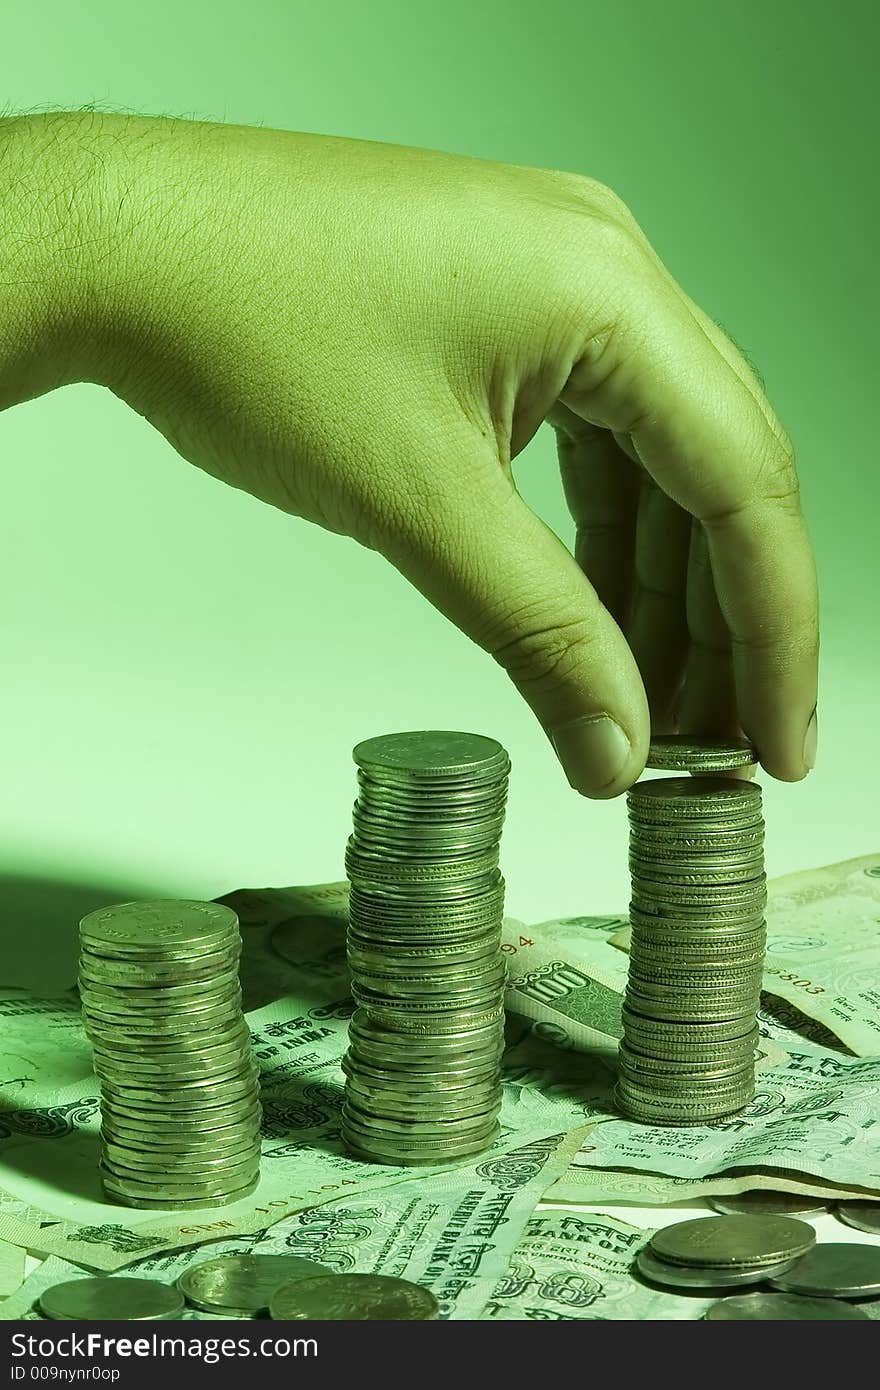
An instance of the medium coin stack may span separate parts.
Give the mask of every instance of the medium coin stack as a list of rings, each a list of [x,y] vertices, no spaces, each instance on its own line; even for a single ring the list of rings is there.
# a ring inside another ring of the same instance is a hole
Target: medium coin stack
[[[396,1165],[434,1164],[483,1151],[497,1135],[501,1101],[500,1060],[503,1047],[505,961],[500,948],[504,887],[498,864],[510,761],[505,750],[492,739],[468,733],[426,731],[394,734],[362,742],[354,750],[359,786],[345,864],[351,887],[347,947],[356,1009],[349,1028],[343,1132],[347,1145],[357,1156]]]
[[[80,923],[79,989],[101,1093],[102,1138],[101,1175],[106,1193],[116,1201],[140,1208],[193,1209],[223,1205],[247,1195],[257,1186],[260,1159],[258,1070],[252,1057],[250,1035],[242,1013],[238,968],[241,945],[238,918],[230,908],[211,902],[165,900],[114,905],[88,914]]]
[[[703,775],[695,777],[646,779],[628,791],[632,888],[630,964],[624,1006],[616,1100],[630,1118],[654,1124],[700,1124],[734,1113],[749,1103],[754,1093],[754,1058],[765,939],[766,878],[763,860],[763,820],[760,788],[750,781]],[[719,743],[671,735],[652,741],[649,767],[706,774],[749,764],[757,759],[753,747],[742,741]]]

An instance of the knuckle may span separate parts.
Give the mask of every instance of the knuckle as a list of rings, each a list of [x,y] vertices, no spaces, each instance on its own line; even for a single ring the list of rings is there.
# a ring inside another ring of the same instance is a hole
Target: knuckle
[[[540,622],[534,616],[519,614],[516,620],[517,630],[514,636],[489,646],[492,656],[518,686],[540,694],[543,689],[555,689],[567,683],[583,663],[585,647],[594,641],[594,631],[583,618],[548,625]]]
[[[756,487],[762,499],[779,503],[795,509],[800,505],[800,486],[797,472],[795,452],[791,440],[783,433],[775,439],[773,448],[768,449],[759,468],[756,480]]]
[[[582,205],[585,211],[589,211],[593,216],[602,218],[625,229],[632,230],[637,226],[636,220],[628,204],[609,186],[600,180],[582,175],[569,175],[571,189]]]

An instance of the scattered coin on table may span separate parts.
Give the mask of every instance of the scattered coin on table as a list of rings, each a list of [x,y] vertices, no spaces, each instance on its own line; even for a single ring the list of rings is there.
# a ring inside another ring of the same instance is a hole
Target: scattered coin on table
[[[839,1219],[852,1227],[866,1232],[880,1235],[880,1202],[858,1201],[848,1201],[837,1205],[835,1212]]]
[[[675,1264],[659,1258],[649,1247],[643,1247],[636,1259],[636,1269],[644,1278],[653,1283],[678,1290],[710,1291],[727,1287],[764,1283],[771,1273],[780,1273],[790,1267],[793,1261],[787,1260],[768,1266],[740,1266],[729,1268]]]
[[[725,1214],[752,1214],[797,1216],[818,1215],[828,1210],[827,1204],[820,1199],[801,1194],[755,1189],[733,1195],[713,1196],[708,1198],[709,1205],[718,1212]]]
[[[177,1287],[191,1305],[205,1311],[221,1314],[257,1314],[268,1309],[272,1294],[280,1287],[297,1279],[327,1276],[333,1273],[315,1262],[297,1256],[259,1254],[222,1256],[191,1266],[178,1277]]]
[[[688,1220],[657,1230],[651,1238],[650,1248],[659,1258],[677,1264],[703,1266],[710,1268],[745,1268],[774,1265],[803,1256],[815,1243],[816,1233],[807,1223],[784,1216],[761,1216],[731,1215]]]
[[[867,1320],[868,1314],[855,1306],[832,1298],[802,1297],[793,1294],[773,1293],[754,1293],[749,1295],[728,1297],[714,1304],[704,1315],[707,1320]]]
[[[41,1293],[38,1304],[46,1317],[55,1320],[92,1321],[133,1320],[169,1320],[179,1318],[184,1308],[184,1300],[178,1289],[155,1280],[127,1277],[108,1277],[104,1276],[70,1280],[57,1284]]]
[[[270,1316],[276,1320],[436,1320],[439,1315],[439,1306],[435,1297],[428,1289],[406,1280],[385,1276],[362,1274],[333,1275],[297,1281],[285,1285],[275,1291],[270,1302]]]
[[[843,1299],[868,1298],[880,1294],[880,1246],[854,1243],[823,1243],[812,1248],[788,1270],[770,1279],[774,1288],[787,1292]]]

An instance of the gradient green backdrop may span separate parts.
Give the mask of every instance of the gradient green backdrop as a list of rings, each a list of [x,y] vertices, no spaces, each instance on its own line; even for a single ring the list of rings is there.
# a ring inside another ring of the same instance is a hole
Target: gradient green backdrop
[[[626,199],[676,278],[752,357],[798,450],[806,507],[819,557],[824,626],[818,770],[801,786],[767,783],[768,869],[772,875],[876,849],[879,491],[876,451],[876,63],[878,6],[871,0],[657,0],[448,0],[441,6],[396,0],[320,5],[293,0],[156,0],[142,7],[111,0],[43,0],[35,6],[3,6],[2,98],[12,110],[84,104],[335,133],[583,172],[606,181]],[[105,390],[81,384],[0,415],[3,694],[0,901],[7,919],[4,943],[46,944],[38,970],[46,986],[70,984],[74,918],[96,903],[144,894],[210,896],[236,888],[340,878],[354,788],[350,749],[357,739],[396,728],[441,726],[487,731],[507,744],[515,767],[504,853],[509,911],[528,920],[624,907],[627,895],[624,804],[584,802],[568,789],[541,732],[498,668],[434,612],[382,559],[234,492],[182,462],[159,435]],[[527,500],[569,542],[551,432],[543,429],[516,466]],[[2,978],[34,979],[34,970],[7,958]]]

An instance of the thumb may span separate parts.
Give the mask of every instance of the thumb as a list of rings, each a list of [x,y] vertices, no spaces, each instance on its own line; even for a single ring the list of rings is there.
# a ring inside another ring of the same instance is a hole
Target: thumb
[[[648,704],[637,664],[623,635],[565,546],[527,507],[497,462],[489,478],[475,487],[472,466],[462,486],[433,490],[429,526],[411,528],[403,546],[382,547],[387,555],[437,607],[502,665],[545,729],[572,787],[588,797],[613,798],[631,785],[642,772],[647,756],[650,726]],[[425,515],[424,504],[408,515]]]

